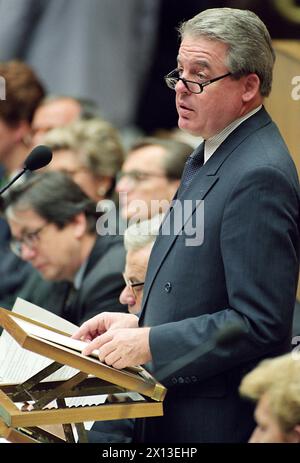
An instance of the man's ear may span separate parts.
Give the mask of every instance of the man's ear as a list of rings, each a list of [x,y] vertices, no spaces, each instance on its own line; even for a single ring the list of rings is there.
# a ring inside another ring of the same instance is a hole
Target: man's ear
[[[74,226],[74,236],[79,239],[86,233],[87,229],[87,221],[86,216],[83,212],[78,214],[74,217],[72,222]]]
[[[256,73],[252,73],[244,77],[244,92],[242,96],[242,98],[245,103],[250,101],[255,98],[259,94],[260,88],[260,80]]]
[[[31,129],[29,124],[27,121],[23,120],[24,121],[20,121],[16,127],[15,132],[15,138],[16,142],[21,143],[19,142],[24,142],[25,145],[27,145],[27,140],[29,136],[30,138]]]

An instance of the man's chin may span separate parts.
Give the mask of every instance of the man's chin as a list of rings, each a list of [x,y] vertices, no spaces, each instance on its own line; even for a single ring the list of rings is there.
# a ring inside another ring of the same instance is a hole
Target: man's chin
[[[51,281],[60,281],[61,279],[58,275],[52,272],[48,269],[39,269],[38,271],[44,280]]]

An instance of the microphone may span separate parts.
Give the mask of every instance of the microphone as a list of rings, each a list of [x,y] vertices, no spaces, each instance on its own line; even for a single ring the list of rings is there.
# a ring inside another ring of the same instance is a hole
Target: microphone
[[[0,190],[0,196],[19,178],[27,171],[34,171],[39,169],[49,164],[52,159],[52,153],[49,147],[43,145],[39,145],[34,148],[27,157],[24,163],[23,168],[11,181]]]
[[[162,381],[179,370],[191,363],[201,356],[207,353],[216,347],[227,347],[237,341],[242,337],[243,333],[243,329],[241,324],[236,322],[232,322],[226,324],[223,328],[219,330],[214,339],[207,342],[197,347],[183,356],[162,368],[154,373],[155,377],[158,381]]]

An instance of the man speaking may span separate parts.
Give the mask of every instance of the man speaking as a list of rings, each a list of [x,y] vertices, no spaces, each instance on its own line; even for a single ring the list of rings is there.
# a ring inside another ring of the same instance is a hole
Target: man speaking
[[[99,348],[99,358],[118,368],[149,362],[153,375],[201,345],[216,337],[220,330],[228,323],[240,323],[243,335],[234,343],[215,347],[179,369],[162,382],[169,388],[164,404],[164,417],[142,420],[137,439],[147,442],[246,442],[253,429],[252,408],[238,397],[238,387],[241,377],[263,358],[276,356],[289,350],[291,328],[299,265],[299,183],[295,167],[280,133],[263,106],[264,98],[270,93],[274,60],[274,53],[268,31],[260,19],[251,11],[225,8],[206,10],[180,26],[181,41],[176,68],[165,77],[168,86],[175,91],[179,127],[191,134],[203,137],[204,142],[192,155],[185,168],[177,197],[184,211],[186,203],[194,205],[185,221],[192,220],[204,200],[204,217],[204,240],[197,246],[189,246],[184,222],[179,231],[159,235],[152,250],[144,290],[143,305],[140,318],[125,314],[99,315],[83,324],[76,337],[95,338],[84,352]],[[165,219],[176,223],[176,204]]]

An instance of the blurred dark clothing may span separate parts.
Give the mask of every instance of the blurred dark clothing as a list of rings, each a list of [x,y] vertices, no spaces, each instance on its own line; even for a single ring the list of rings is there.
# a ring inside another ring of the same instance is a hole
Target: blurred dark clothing
[[[28,263],[23,261],[11,252],[9,246],[9,240],[10,234],[8,225],[4,220],[0,218],[0,306],[9,309],[12,307],[18,294],[31,276],[33,272],[32,268]]]
[[[293,337],[296,336],[300,336],[300,302],[298,301],[296,301],[294,314],[293,323],[293,328],[292,333]]]
[[[92,427],[88,434],[88,441],[91,443],[128,443],[132,442],[133,435],[134,421],[133,419],[124,419],[120,420],[112,420],[95,422]]]
[[[104,311],[127,312],[127,307],[119,303],[119,296],[124,287],[124,281],[122,275],[125,264],[125,251],[123,245],[123,239],[119,236],[98,236],[87,263],[79,289],[73,288],[72,284],[66,281],[58,282],[44,281],[40,275],[36,273],[30,280],[19,296],[41,307],[54,313],[79,326],[86,320]]]

